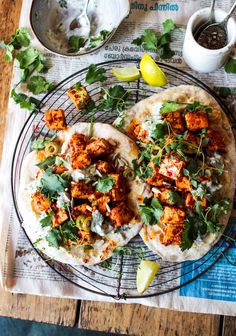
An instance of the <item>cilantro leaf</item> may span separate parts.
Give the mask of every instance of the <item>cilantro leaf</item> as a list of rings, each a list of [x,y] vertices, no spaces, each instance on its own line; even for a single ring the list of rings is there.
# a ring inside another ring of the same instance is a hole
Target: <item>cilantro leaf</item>
[[[45,171],[45,168],[49,168],[48,167],[53,165],[55,164],[56,156],[53,156],[46,158],[44,161],[37,164],[35,165],[41,169],[44,169]]]
[[[87,84],[92,84],[99,81],[102,82],[106,80],[108,80],[107,79],[106,75],[105,77],[106,69],[102,68],[98,68],[97,65],[93,64],[91,64],[88,69],[88,71],[86,75],[86,79],[85,80]]]
[[[61,176],[57,174],[53,174],[51,169],[47,169],[45,173],[42,176],[40,182],[40,186],[39,188],[41,192],[45,195],[53,197],[54,196],[65,191],[69,184],[68,181],[64,180]]]
[[[17,93],[14,88],[11,92],[11,97],[15,102],[15,103],[20,105],[21,108],[28,109],[29,111],[33,111],[39,103],[39,101],[33,97],[30,97],[26,95],[21,93]]]
[[[97,184],[96,186],[96,190],[101,192],[104,193],[105,193],[111,190],[115,182],[115,181],[114,177],[110,176],[105,176],[99,179]]]
[[[181,197],[179,193],[171,191],[170,191],[168,195],[169,200],[170,200],[173,205],[182,205],[184,202],[183,198]]]
[[[73,53],[78,52],[83,46],[84,48],[85,43],[85,39],[83,37],[74,35],[70,37],[68,43],[69,47],[68,51],[69,53]]]
[[[141,36],[142,42],[142,46],[144,50],[152,51],[156,52],[158,48],[158,38],[153,30],[149,29],[145,29],[143,35]]]
[[[123,86],[119,85],[115,85],[115,86],[110,88],[107,90],[103,89],[104,93],[105,93],[103,98],[99,106],[100,111],[101,110],[112,110],[116,109],[119,111],[125,110],[126,106],[126,101],[129,95],[129,91],[125,90]]]
[[[43,138],[39,138],[34,140],[31,146],[31,149],[34,150],[40,150],[46,148],[44,147],[55,139],[56,135],[52,136],[54,137],[48,138],[49,137]]]
[[[95,248],[91,245],[84,245],[83,248],[84,246],[84,250],[91,250]]]
[[[196,101],[195,101],[192,103],[187,104],[186,108],[185,109],[186,112],[203,111],[207,113],[208,113],[212,112],[212,108],[210,106],[201,104],[200,102]]]
[[[71,221],[68,221],[64,224],[60,226],[60,234],[62,239],[65,243],[69,241],[67,240],[76,241],[78,240],[78,228],[73,220],[69,220]]]
[[[109,36],[111,32],[107,30],[102,30],[98,36],[94,36],[90,37],[89,43],[89,47],[92,48],[94,48],[98,46],[104,41],[105,41],[108,36]]]
[[[181,107],[182,106],[174,101],[167,101],[165,102],[164,102],[160,110],[161,115],[162,114],[166,114],[170,112],[174,112],[180,109]]]
[[[150,202],[150,200],[145,200],[144,205],[139,206],[140,213],[144,224],[153,225],[157,224],[159,221],[163,213],[163,208],[161,204],[159,202],[157,198],[153,198]]]
[[[163,27],[164,33],[168,33],[175,30],[176,28],[177,30],[177,27],[175,23],[174,23],[172,19],[168,19],[162,23]]]
[[[152,138],[155,140],[163,139],[165,135],[169,134],[168,133],[168,130],[166,124],[164,123],[158,123],[155,128],[153,132],[152,133]]]
[[[228,62],[225,64],[224,68],[227,73],[236,73],[236,59],[234,59],[230,58]]]
[[[182,251],[189,249],[190,249],[193,244],[193,242],[197,239],[198,235],[198,226],[197,219],[193,217],[188,217],[184,222],[184,231],[183,233],[181,246],[180,246]]]
[[[16,59],[18,60],[21,70],[22,69],[26,68],[33,64],[37,59],[39,57],[40,53],[39,51],[31,47],[29,47],[26,49],[21,51],[16,55]]]
[[[14,33],[11,37],[11,43],[15,49],[20,49],[22,47],[28,47],[30,44],[30,36],[28,31],[27,28],[23,27],[18,29],[17,30],[15,35]]]
[[[48,216],[44,217],[41,221],[40,219],[40,223],[43,228],[51,225],[52,220],[54,215],[54,213],[55,212],[51,211]]]
[[[27,84],[27,87],[29,91],[36,95],[38,95],[42,93],[46,93],[54,88],[54,84],[47,81],[44,77],[40,76],[32,76],[29,80]]]
[[[3,41],[1,41],[0,44],[0,48],[3,48],[5,50],[4,59],[6,61],[12,62],[11,61],[13,60],[13,56],[14,46],[10,44],[7,44]]]
[[[46,237],[47,243],[48,241],[49,246],[54,247],[58,249],[59,249],[60,244],[62,240],[62,238],[61,238],[59,230],[55,229],[51,229],[53,230],[50,230]]]
[[[93,112],[96,107],[96,105],[94,101],[92,100],[90,100],[86,106],[86,107],[81,110],[81,114],[83,115],[88,114],[92,112]]]
[[[170,44],[165,44],[160,50],[160,58],[166,60],[164,59],[169,59],[173,57],[175,54],[176,53],[172,50],[171,49],[169,45]]]

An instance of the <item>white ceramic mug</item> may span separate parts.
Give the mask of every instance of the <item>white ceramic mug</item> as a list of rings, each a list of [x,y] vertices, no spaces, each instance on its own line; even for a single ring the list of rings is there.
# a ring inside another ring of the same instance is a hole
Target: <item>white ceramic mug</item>
[[[193,36],[193,32],[199,24],[207,20],[209,16],[210,12],[210,8],[203,8],[193,14],[190,18],[188,22],[184,41],[183,50],[183,57],[186,63],[194,70],[199,72],[206,73],[214,71],[220,68],[227,60],[235,44],[236,40],[236,25],[235,20],[231,17],[228,22],[227,26],[228,44],[224,47],[220,49],[213,50],[207,49],[199,45]],[[215,9],[215,21],[220,22],[224,19],[227,13],[220,9]]]

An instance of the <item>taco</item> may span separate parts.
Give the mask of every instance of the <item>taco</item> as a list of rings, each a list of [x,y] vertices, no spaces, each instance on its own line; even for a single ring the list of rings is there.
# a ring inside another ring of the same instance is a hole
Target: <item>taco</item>
[[[133,160],[135,173],[146,183],[146,196],[139,208],[144,224],[140,234],[146,245],[164,259],[170,261],[181,261],[201,258],[218,241],[228,222],[235,188],[236,153],[234,137],[227,117],[217,102],[209,93],[198,87],[185,85],[168,89],[139,102],[124,114],[121,120],[117,120],[115,124],[123,125],[123,131],[137,142],[141,150],[138,159]]]
[[[114,249],[125,244],[140,231],[142,223],[138,213],[137,198],[143,183],[137,180],[131,167],[133,160],[137,158],[139,150],[133,141],[110,125],[98,123],[93,124],[93,137],[88,137],[91,125],[87,123],[79,123],[71,127],[59,132],[51,139],[37,139],[33,144],[33,151],[27,155],[22,165],[19,196],[19,207],[23,220],[23,226],[32,243],[49,257],[64,263],[75,264],[96,264],[110,257]]]

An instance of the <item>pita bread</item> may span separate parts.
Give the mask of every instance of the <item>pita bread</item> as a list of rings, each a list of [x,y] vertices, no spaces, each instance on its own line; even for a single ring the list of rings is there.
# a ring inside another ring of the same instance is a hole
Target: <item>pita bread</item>
[[[124,133],[132,137],[134,126],[143,122],[149,117],[155,118],[159,113],[160,108],[164,102],[168,101],[185,102],[192,103],[197,101],[204,105],[208,105],[212,108],[212,112],[208,114],[209,122],[210,126],[213,130],[220,131],[224,138],[227,145],[227,152],[223,154],[224,161],[226,172],[220,177],[221,191],[226,198],[233,200],[235,187],[236,153],[234,136],[229,122],[227,117],[215,99],[211,95],[201,88],[195,86],[185,85],[181,85],[163,91],[139,102],[130,109],[126,111],[122,129]],[[205,255],[210,249],[220,238],[222,233],[227,225],[230,215],[230,211],[227,214],[220,217],[220,222],[222,225],[222,229],[220,233],[209,233],[200,241],[195,241],[190,249],[182,251],[178,245],[171,245],[165,246],[160,241],[160,229],[158,225],[144,225],[140,233],[143,240],[148,247],[159,255],[165,260],[170,261],[181,261],[198,259]],[[115,125],[119,124],[121,120],[116,120]]]
[[[71,245],[69,250],[61,246],[58,248],[49,245],[46,239],[49,228],[42,228],[39,215],[32,211],[31,202],[32,188],[34,189],[35,178],[40,169],[36,165],[38,162],[36,150],[27,155],[23,162],[21,172],[20,189],[18,197],[20,212],[23,218],[23,226],[28,236],[33,243],[37,242],[36,247],[45,253],[48,257],[63,263],[76,264],[88,264],[92,265],[103,261],[111,256],[116,247],[126,245],[130,239],[137,235],[141,228],[142,224],[138,215],[137,198],[141,191],[142,183],[136,179],[132,182],[128,182],[130,190],[128,197],[128,202],[129,206],[133,211],[136,214],[129,224],[123,226],[117,230],[113,229],[105,234],[103,237],[98,237],[92,245],[93,249],[87,250],[80,246]],[[118,154],[131,166],[132,160],[136,158],[139,152],[138,148],[133,141],[110,125],[99,123],[95,123],[93,127],[93,136],[106,139],[110,141],[115,141],[117,145],[114,151],[114,155]],[[74,133],[89,135],[90,123],[78,123],[67,130],[59,132],[56,136],[64,142],[62,148],[61,153],[66,153],[71,137]]]

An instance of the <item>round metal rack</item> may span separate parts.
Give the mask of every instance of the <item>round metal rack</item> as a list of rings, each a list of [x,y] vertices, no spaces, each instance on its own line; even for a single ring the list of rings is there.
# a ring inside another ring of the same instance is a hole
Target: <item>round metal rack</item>
[[[141,298],[155,296],[170,292],[185,285],[194,280],[204,273],[224,255],[234,241],[234,221],[230,221],[218,243],[203,257],[199,260],[179,263],[164,261],[147,248],[139,236],[134,237],[127,246],[134,252],[129,255],[112,256],[107,262],[93,266],[74,266],[48,260],[47,256],[35,248],[37,252],[51,268],[71,283],[90,292],[119,299]],[[15,207],[18,218],[21,224],[23,220],[18,207],[17,198],[21,171],[22,161],[29,152],[32,141],[40,136],[50,136],[54,134],[45,127],[44,112],[49,109],[64,109],[68,125],[72,125],[79,121],[90,121],[91,113],[85,115],[80,111],[76,109],[67,96],[66,90],[78,82],[84,82],[87,72],[86,68],[72,75],[63,81],[42,99],[37,112],[30,115],[19,136],[15,149],[11,172],[12,192]],[[115,85],[121,85],[130,91],[127,103],[131,106],[143,99],[166,88],[184,84],[199,86],[211,94],[219,103],[227,115],[232,125],[236,124],[235,118],[223,102],[209,87],[191,75],[181,70],[168,65],[158,63],[167,75],[169,84],[163,88],[154,88],[147,85],[141,80],[130,83],[122,82],[111,75],[111,67],[139,65],[139,60],[125,60],[100,63],[96,65],[107,69],[108,79],[104,82],[86,86],[94,101],[98,102],[101,98],[101,87],[107,89]],[[136,273],[141,256],[146,259],[160,262],[161,266],[159,272],[146,292],[142,295],[138,294],[136,287]],[[95,121],[111,123],[117,118],[117,111],[101,112],[97,111],[95,115]]]

